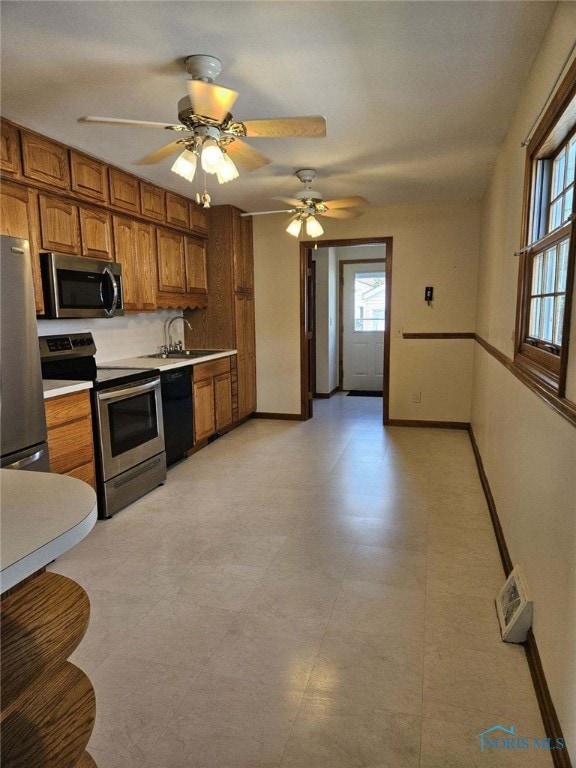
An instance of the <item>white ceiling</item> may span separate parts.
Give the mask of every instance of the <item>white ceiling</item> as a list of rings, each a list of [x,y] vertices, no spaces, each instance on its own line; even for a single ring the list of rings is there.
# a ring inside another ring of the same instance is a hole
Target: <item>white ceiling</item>
[[[374,204],[481,197],[520,91],[555,8],[554,2],[401,2],[348,0],[297,2],[278,0],[219,1],[43,1],[1,2],[2,115],[183,194],[192,195],[197,188],[170,172],[170,158],[155,166],[135,166],[134,160],[175,138],[173,133],[141,128],[78,124],[78,116],[95,115],[177,123],[176,101],[186,94],[184,58],[193,53],[209,53],[221,59],[223,68],[217,82],[241,93],[233,110],[235,119],[323,114],[327,120],[326,139],[253,139],[249,141],[273,162],[222,187],[210,176],[208,188],[214,203],[233,203],[247,210],[272,210],[282,206],[271,198],[280,195],[292,196],[303,187],[292,174],[297,168],[314,167],[320,173],[313,186],[327,199],[361,194]]]

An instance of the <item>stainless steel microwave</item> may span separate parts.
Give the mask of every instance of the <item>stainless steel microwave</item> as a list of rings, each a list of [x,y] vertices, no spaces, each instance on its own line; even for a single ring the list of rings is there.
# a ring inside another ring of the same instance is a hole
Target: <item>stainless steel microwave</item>
[[[41,253],[40,257],[45,308],[45,318],[107,318],[124,314],[123,301],[121,264],[82,257],[54,253]]]

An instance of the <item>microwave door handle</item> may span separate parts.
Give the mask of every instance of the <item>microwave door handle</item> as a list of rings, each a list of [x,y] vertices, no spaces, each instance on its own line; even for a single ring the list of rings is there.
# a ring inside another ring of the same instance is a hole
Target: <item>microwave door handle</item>
[[[106,401],[118,399],[124,399],[127,397],[131,397],[151,390],[158,386],[159,380],[157,379],[145,384],[125,388],[120,390],[116,390],[108,392],[98,392],[98,399],[101,401]]]
[[[109,268],[105,267],[103,270],[103,275],[107,277],[110,281],[112,288],[113,293],[112,300],[110,308],[104,307],[104,311],[107,317],[112,317],[117,307],[118,297],[118,286],[113,274]],[[102,287],[101,285],[100,297],[103,304],[103,294]]]

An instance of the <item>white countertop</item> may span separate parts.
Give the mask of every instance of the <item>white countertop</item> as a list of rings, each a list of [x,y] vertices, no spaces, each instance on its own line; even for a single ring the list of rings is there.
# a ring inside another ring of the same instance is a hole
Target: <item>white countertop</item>
[[[54,397],[92,388],[92,382],[86,381],[45,380],[43,380],[44,399],[48,399]]]
[[[0,552],[1,588],[3,592],[19,583],[80,542],[93,528],[97,519],[96,494],[88,484],[69,476],[41,472],[0,469],[0,486],[2,505],[0,513],[1,537]]]
[[[205,362],[231,356],[237,354],[237,350],[226,350],[224,351],[207,355],[202,357],[186,358],[157,358],[142,356],[127,358],[118,360],[108,361],[98,364],[103,367],[110,366],[133,368],[145,368],[167,370],[180,367],[194,365]]]

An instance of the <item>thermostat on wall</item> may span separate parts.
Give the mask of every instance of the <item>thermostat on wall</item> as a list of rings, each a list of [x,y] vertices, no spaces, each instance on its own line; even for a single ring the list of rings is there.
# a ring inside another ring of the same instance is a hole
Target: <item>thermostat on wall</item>
[[[496,599],[496,607],[502,638],[506,642],[521,643],[526,641],[528,631],[532,622],[533,604],[527,593],[526,583],[521,570],[518,565],[511,572]]]

